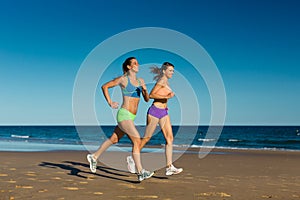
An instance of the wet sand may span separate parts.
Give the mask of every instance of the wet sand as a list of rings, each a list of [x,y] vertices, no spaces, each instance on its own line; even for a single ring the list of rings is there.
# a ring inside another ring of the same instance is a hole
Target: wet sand
[[[183,154],[174,164],[185,169],[181,174],[166,177],[164,168],[158,169],[153,177],[139,183],[135,174],[131,174],[125,170],[111,167],[99,162],[96,174],[90,172],[86,156],[87,152],[82,151],[38,152],[0,152],[0,200],[52,199],[69,199],[74,200],[91,199],[162,199],[166,200],[181,199],[239,199],[243,200],[264,199],[300,199],[300,152],[263,151],[223,150],[216,150],[205,157],[200,159],[195,148],[193,153]],[[104,156],[113,159],[125,160],[127,153],[113,152],[106,152]],[[148,159],[145,165],[149,162],[154,162]]]

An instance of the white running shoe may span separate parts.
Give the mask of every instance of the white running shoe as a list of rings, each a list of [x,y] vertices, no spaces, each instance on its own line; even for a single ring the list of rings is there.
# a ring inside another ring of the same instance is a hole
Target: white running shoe
[[[90,168],[91,172],[96,173],[97,164],[97,160],[95,159],[94,158],[92,154],[88,154],[87,157],[87,159],[90,165]]]
[[[182,172],[184,170],[181,168],[177,168],[172,165],[170,167],[166,168],[166,175],[169,176],[174,174],[178,174]]]
[[[140,182],[144,180],[149,178],[154,175],[154,172],[151,172],[144,169],[143,168],[141,172],[137,174],[138,178],[138,182],[139,180]]]
[[[133,159],[132,156],[127,156],[127,158],[126,158],[128,170],[129,172],[134,174],[138,172],[136,172],[135,163]]]

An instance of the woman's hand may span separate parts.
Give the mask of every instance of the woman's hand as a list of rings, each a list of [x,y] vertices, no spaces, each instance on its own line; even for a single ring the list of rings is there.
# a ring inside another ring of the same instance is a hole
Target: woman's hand
[[[174,92],[170,92],[167,96],[167,98],[171,98],[175,96],[175,93]]]
[[[110,105],[111,108],[116,109],[119,107],[119,103],[117,102],[112,102]]]

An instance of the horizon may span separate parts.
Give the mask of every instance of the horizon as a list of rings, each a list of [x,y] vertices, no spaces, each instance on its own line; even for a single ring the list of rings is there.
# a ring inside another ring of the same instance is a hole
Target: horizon
[[[274,125],[256,124],[240,124],[214,125],[182,125],[172,124],[172,126],[185,127],[191,126],[206,127],[220,127],[239,126],[255,126],[260,127],[258,126],[267,127],[299,127],[300,125]],[[112,124],[110,125],[106,124],[100,125],[85,125],[59,124],[35,124],[37,125],[31,124],[23,124],[21,125],[13,124],[11,125],[0,125],[0,127],[11,126],[17,126],[21,127],[30,126],[37,126],[35,127],[42,126],[55,126],[60,127],[58,126],[75,127],[93,127],[112,126],[116,126],[116,124]],[[147,125],[136,124],[137,127],[144,127]]]

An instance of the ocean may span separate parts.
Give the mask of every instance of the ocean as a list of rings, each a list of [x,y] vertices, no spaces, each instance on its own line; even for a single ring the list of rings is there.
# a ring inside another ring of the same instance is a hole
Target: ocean
[[[300,151],[300,126],[226,126],[222,127],[196,126],[173,126],[174,138],[174,147],[188,147],[192,148],[207,147],[223,149],[253,149],[295,151]],[[24,152],[41,151],[74,150],[96,150],[99,145],[110,136],[113,131],[115,126],[83,126],[79,127],[71,126],[0,126],[0,151],[20,151]],[[131,144],[128,137],[124,136],[119,143],[108,149],[111,151],[117,151],[121,149],[129,152]],[[164,145],[165,141],[162,133],[158,127],[148,145],[159,146]],[[145,129],[144,126],[138,126],[137,128],[142,136]]]

